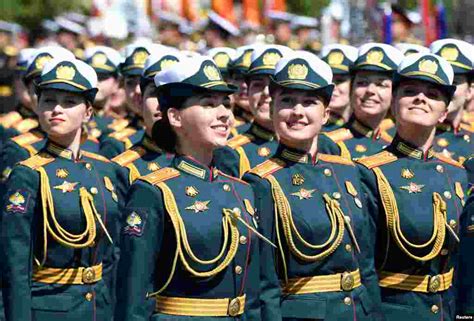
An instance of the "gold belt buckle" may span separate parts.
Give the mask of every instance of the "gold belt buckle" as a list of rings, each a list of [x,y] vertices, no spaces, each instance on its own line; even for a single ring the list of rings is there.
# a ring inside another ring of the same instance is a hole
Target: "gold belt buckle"
[[[429,278],[428,287],[428,291],[432,293],[437,293],[441,286],[441,276],[439,275],[434,275],[436,276],[432,276]]]
[[[238,298],[233,298],[229,303],[228,308],[228,312],[229,316],[234,317],[238,315],[240,311],[241,304]]]
[[[93,283],[95,280],[96,275],[95,271],[92,267],[88,267],[83,270],[82,277],[83,283],[88,284]]]
[[[345,291],[351,291],[354,287],[355,282],[352,274],[348,272],[344,272],[342,275],[341,282],[341,288]]]

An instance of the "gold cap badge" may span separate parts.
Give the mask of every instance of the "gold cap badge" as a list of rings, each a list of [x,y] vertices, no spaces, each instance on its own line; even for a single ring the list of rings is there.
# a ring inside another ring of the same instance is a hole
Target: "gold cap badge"
[[[289,79],[291,79],[304,80],[306,77],[308,73],[308,69],[305,65],[301,64],[293,64],[288,67],[288,75]]]
[[[368,51],[366,58],[366,62],[370,64],[376,64],[380,63],[383,59],[384,58],[384,54],[382,51],[378,50]]]
[[[45,64],[51,60],[52,60],[52,57],[48,55],[46,55],[37,58],[35,64],[36,69],[41,70],[42,70]]]
[[[344,57],[343,53],[336,51],[332,51],[328,56],[328,64],[333,66],[336,65],[341,65],[344,59]]]
[[[133,58],[133,63],[136,65],[144,65],[144,64],[146,60],[149,55],[147,51],[143,50],[139,50],[141,51],[136,51],[133,55],[132,60]]]
[[[101,53],[96,53],[92,58],[92,66],[95,67],[101,67],[105,65],[106,65],[107,60],[107,56],[105,54]]]
[[[444,47],[441,51],[440,53],[441,57],[442,57],[449,61],[455,61],[458,57],[459,56],[459,52],[457,48],[455,47]]]
[[[207,65],[209,66],[204,67],[203,71],[207,78],[212,81],[217,81],[221,80],[221,77],[219,72],[217,68],[211,65]]]
[[[242,62],[243,66],[248,67],[249,67],[251,63],[251,59],[252,51],[249,51],[245,53],[243,57]]]
[[[216,64],[219,68],[226,68],[230,60],[230,56],[225,53],[217,53],[213,58]]]
[[[72,80],[74,77],[76,72],[74,68],[70,66],[66,66],[62,65],[63,66],[59,66],[56,71],[56,78],[61,79],[68,80]]]
[[[418,65],[418,68],[420,71],[432,74],[436,74],[436,73],[438,69],[438,65],[435,61],[429,60],[423,59],[425,60],[421,60]]]
[[[160,66],[160,67],[162,71],[168,69],[172,66],[178,62],[176,60],[166,59],[165,59],[161,61]]]
[[[263,57],[263,63],[265,66],[269,66],[274,67],[281,58],[281,55],[275,52],[267,52]]]

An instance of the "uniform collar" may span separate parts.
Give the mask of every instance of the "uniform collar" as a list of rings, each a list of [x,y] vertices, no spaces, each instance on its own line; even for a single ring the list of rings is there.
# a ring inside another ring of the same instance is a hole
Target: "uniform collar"
[[[58,145],[48,140],[46,147],[47,152],[57,157],[58,157],[70,160],[74,160],[73,156],[73,152],[71,150]],[[78,158],[75,160],[81,159],[82,157],[82,151],[79,151]]]
[[[316,164],[318,161],[318,154],[313,158],[310,153],[286,146],[282,144],[280,144],[277,150],[276,155],[280,158],[289,161],[297,163],[308,164]]]
[[[348,125],[351,130],[359,134],[368,138],[379,139],[381,136],[381,132],[380,128],[378,128],[374,130],[367,126],[363,124],[354,117],[349,121]]]
[[[337,114],[334,113],[330,114],[328,121],[329,124],[333,124],[339,126],[343,126],[345,123],[344,118]]]
[[[213,166],[209,167],[201,163],[189,156],[176,155],[173,161],[174,167],[181,171],[206,181],[212,181],[216,179],[218,175],[218,171]]]
[[[431,146],[426,153],[424,151],[414,146],[397,135],[393,140],[391,144],[391,148],[398,153],[411,158],[422,160],[428,160],[433,158],[435,154],[434,150]]]
[[[275,138],[275,133],[266,129],[254,122],[251,127],[250,130],[251,133],[257,137],[264,140],[269,141],[273,141]]]
[[[142,142],[142,145],[148,150],[153,151],[151,152],[161,153],[163,152],[156,144],[148,135],[144,135]]]

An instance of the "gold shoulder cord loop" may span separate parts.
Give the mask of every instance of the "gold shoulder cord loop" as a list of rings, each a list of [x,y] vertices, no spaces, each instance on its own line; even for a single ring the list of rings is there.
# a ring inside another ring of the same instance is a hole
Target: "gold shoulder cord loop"
[[[224,239],[220,253],[214,258],[210,260],[203,260],[196,257],[192,250],[187,238],[186,229],[173,194],[170,188],[164,183],[160,183],[156,185],[163,193],[165,207],[172,223],[176,238],[176,250],[172,268],[169,277],[162,287],[156,292],[148,294],[147,297],[156,296],[165,290],[171,281],[174,275],[178,258],[186,270],[194,276],[204,278],[215,276],[226,268],[234,258],[237,252],[239,241],[239,232],[235,221],[231,216],[231,212],[223,211],[222,225],[223,227]],[[216,267],[209,271],[204,272],[200,272],[192,268],[185,255],[190,257],[192,261],[205,265],[213,264],[220,260],[226,252],[229,235],[230,228],[230,244],[225,257]]]
[[[397,203],[392,189],[387,179],[380,169],[381,168],[374,168],[373,170],[376,176],[379,189],[387,221],[389,231],[399,248],[410,257],[418,261],[428,261],[438,256],[444,243],[446,234],[446,230],[445,226],[446,222],[446,203],[438,193],[433,193],[433,231],[432,235],[428,241],[422,244],[415,244],[407,240],[401,229],[400,218]],[[423,256],[419,256],[412,253],[406,248],[408,247],[416,249],[426,249],[430,244],[433,244],[432,248],[428,254]]]
[[[77,249],[87,247],[92,245],[96,236],[96,226],[94,216],[95,215],[110,242],[113,243],[111,238],[95,207],[92,197],[83,186],[80,190],[80,195],[81,205],[83,209],[86,220],[86,228],[82,233],[78,234],[71,233],[64,229],[59,223],[56,218],[53,199],[47,174],[43,166],[36,169],[40,174],[40,181],[41,197],[43,213],[43,233],[44,237],[43,248],[43,258],[41,262],[36,261],[42,267],[47,260],[48,234],[55,240],[63,246]]]
[[[279,217],[288,246],[293,255],[302,260],[310,262],[320,260],[332,254],[338,247],[341,243],[344,235],[345,225],[344,215],[338,201],[331,199],[326,193],[323,196],[326,206],[326,210],[331,223],[331,232],[329,238],[322,244],[317,245],[307,242],[301,235],[297,229],[293,219],[290,205],[280,185],[273,175],[266,176],[272,187],[272,194],[274,199],[276,216],[275,221],[277,236],[280,249],[282,249],[281,244],[281,239],[277,217]],[[323,251],[315,255],[307,255],[298,249],[295,243],[293,234],[296,234],[298,241],[308,248],[313,249],[322,249],[328,247]],[[282,252],[282,258],[285,271],[285,278],[287,278],[285,258]]]

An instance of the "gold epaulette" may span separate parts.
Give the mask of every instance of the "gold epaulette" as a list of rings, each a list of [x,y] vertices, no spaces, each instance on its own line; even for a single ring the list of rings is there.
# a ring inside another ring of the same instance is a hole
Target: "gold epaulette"
[[[393,154],[387,151],[382,151],[382,152],[375,154],[371,156],[365,157],[357,160],[357,164],[358,163],[370,169],[386,164],[390,163],[397,160],[399,158]]]
[[[9,128],[13,126],[15,124],[21,121],[23,118],[19,112],[13,111],[14,112],[10,112],[0,117],[0,124],[5,128]]]
[[[49,154],[41,152],[23,161],[19,162],[19,164],[30,168],[34,170],[36,170],[36,169],[52,162],[56,159],[55,158]]]
[[[389,118],[385,118],[381,123],[379,127],[379,128],[383,130],[387,130],[394,127],[395,125],[394,121],[393,120]]]
[[[123,141],[137,132],[137,130],[133,128],[129,127],[126,128],[122,130],[109,134],[109,137],[111,137],[119,141]]]
[[[355,165],[351,160],[341,156],[336,155],[324,154],[318,154],[318,158],[323,161],[325,162],[334,163],[345,165],[355,166]]]
[[[46,137],[40,132],[34,131],[32,132],[28,132],[11,138],[11,140],[20,146],[24,146],[33,144],[40,141],[44,139]]]
[[[126,166],[131,163],[140,158],[146,153],[145,149],[139,146],[133,146],[132,148],[114,157],[111,161],[116,163],[120,165],[121,166]]]
[[[81,151],[83,156],[97,160],[108,163],[110,162],[110,160],[103,156],[98,154],[86,151]]]
[[[252,138],[250,136],[246,135],[238,135],[234,137],[227,142],[227,146],[228,146],[233,149],[237,148],[243,145],[250,143],[252,140]]]
[[[353,138],[353,136],[350,130],[346,128],[341,128],[330,132],[326,132],[325,135],[327,136],[335,142],[344,141],[348,139]]]
[[[435,153],[435,157],[443,162],[444,162],[451,165],[464,169],[464,167],[461,163],[454,160],[450,158],[445,156],[441,153]]]
[[[248,172],[254,174],[262,178],[264,178],[269,175],[272,174],[280,169],[284,168],[286,164],[284,161],[278,158],[271,158],[260,164],[256,166]]]
[[[219,170],[219,172],[218,170],[219,175],[223,176],[231,180],[236,181],[242,183],[246,185],[250,185],[248,183],[240,179],[233,176],[227,174]]]
[[[39,124],[38,120],[31,118],[26,118],[19,122],[14,125],[13,128],[17,130],[18,132],[23,133],[29,132],[29,131],[38,127],[40,125]]]
[[[129,122],[127,119],[123,119],[116,119],[112,121],[112,123],[107,126],[108,128],[118,132],[124,129],[128,126]]]
[[[152,185],[156,185],[172,178],[178,177],[180,174],[180,172],[173,168],[167,167],[158,170],[147,175],[140,177],[139,179],[147,182]]]

